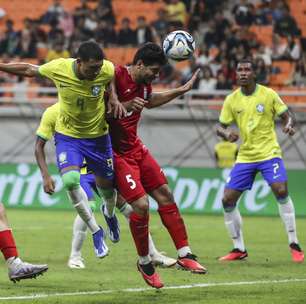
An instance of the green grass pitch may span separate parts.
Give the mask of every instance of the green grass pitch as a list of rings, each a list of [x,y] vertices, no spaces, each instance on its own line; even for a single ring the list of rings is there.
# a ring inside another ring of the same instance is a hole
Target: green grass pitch
[[[222,216],[183,215],[189,234],[190,243],[194,252],[210,272],[206,275],[198,275],[174,269],[158,269],[166,287],[180,287],[195,284],[209,284],[201,287],[167,289],[156,291],[147,287],[136,269],[136,252],[125,219],[119,214],[121,226],[121,241],[117,244],[108,243],[111,251],[109,256],[101,260],[95,259],[90,233],[84,245],[83,254],[87,268],[83,270],[71,270],[66,265],[70,250],[72,223],[75,215],[74,211],[42,211],[16,210],[8,209],[8,215],[22,259],[34,263],[49,263],[49,270],[45,275],[34,280],[27,280],[14,284],[8,280],[4,261],[0,263],[0,303],[60,303],[90,303],[116,304],[179,303],[189,304],[194,303],[233,303],[237,304],[260,303],[288,303],[293,304],[306,303],[306,264],[294,264],[291,260],[287,243],[287,239],[283,225],[279,218],[260,217],[244,217],[244,235],[249,255],[248,260],[230,263],[218,262],[216,258],[228,252],[232,247],[225,228]],[[152,214],[150,221],[151,233],[158,249],[173,257],[177,255],[166,230],[163,227],[157,214]],[[297,224],[301,246],[306,248],[306,220],[299,218]],[[38,294],[46,297],[15,299],[11,297],[32,296]],[[96,214],[97,220],[105,226],[102,216]],[[78,291],[85,294],[75,295]]]

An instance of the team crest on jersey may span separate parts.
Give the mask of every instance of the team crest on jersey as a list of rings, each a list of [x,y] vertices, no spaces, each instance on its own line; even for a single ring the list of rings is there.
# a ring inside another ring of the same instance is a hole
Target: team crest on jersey
[[[96,86],[98,85],[92,87],[92,95],[96,97],[97,96],[98,96],[101,90],[100,86]]]
[[[60,165],[65,164],[67,161],[67,153],[65,152],[61,152],[58,157]]]
[[[114,159],[110,158],[108,159],[107,160],[107,166],[112,169],[113,169],[113,160]]]
[[[257,112],[259,113],[263,113],[264,111],[264,105],[262,104],[257,104],[256,107]]]

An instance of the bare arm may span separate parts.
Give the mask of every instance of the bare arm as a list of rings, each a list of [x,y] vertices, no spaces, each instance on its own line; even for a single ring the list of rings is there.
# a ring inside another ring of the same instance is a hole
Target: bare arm
[[[292,136],[294,135],[296,131],[294,127],[295,123],[295,121],[292,115],[289,110],[280,115],[280,117],[282,121],[283,127],[282,129],[284,133],[289,135]]]
[[[6,72],[12,74],[20,76],[31,77],[39,76],[40,75],[38,71],[39,67],[39,66],[31,64],[25,63],[0,63],[0,71]]]
[[[183,85],[177,88],[163,92],[159,93],[152,93],[152,94],[149,99],[149,103],[145,105],[148,108],[154,108],[165,104],[169,102],[175,98],[182,95],[188,91],[192,89],[194,83],[200,71],[199,68],[193,75],[190,80]]]
[[[48,167],[46,162],[46,158],[44,149],[46,141],[38,137],[37,137],[35,145],[35,155],[36,161],[40,169],[41,174],[43,179],[43,187],[45,192],[49,194],[53,194],[55,189],[55,183],[51,177],[48,170]]]
[[[216,131],[217,135],[230,142],[236,142],[239,138],[239,134],[234,130],[230,128],[227,127],[229,126],[219,123],[221,124],[217,125]]]

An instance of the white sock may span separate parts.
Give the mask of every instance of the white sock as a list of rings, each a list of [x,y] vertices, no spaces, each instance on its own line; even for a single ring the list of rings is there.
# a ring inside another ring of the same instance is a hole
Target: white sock
[[[285,226],[285,227],[288,237],[289,244],[294,243],[298,244],[298,241],[296,232],[295,211],[293,203],[290,197],[288,197],[288,199],[286,203],[280,203],[278,204],[279,212]]]
[[[15,269],[16,266],[22,263],[23,263],[21,259],[18,257],[11,257],[7,259],[6,262],[8,268],[11,269]]]
[[[87,228],[87,224],[83,221],[79,215],[77,215],[74,221],[73,228],[73,234],[72,239],[71,252],[70,256],[73,257],[77,256],[81,256],[81,249],[83,244],[86,237],[87,231],[86,233]]]
[[[81,186],[78,187],[72,190],[67,191],[68,195],[79,215],[87,225],[91,232],[94,233],[98,231],[100,229],[97,223],[89,206],[88,205],[88,201],[87,196],[85,192]]]
[[[156,248],[150,233],[149,233],[148,237],[149,245],[149,254],[150,256],[154,256],[154,255],[159,253],[157,249]]]
[[[107,189],[107,190],[99,188],[100,191],[99,191],[102,196],[105,203],[105,210],[104,212],[107,217],[113,217],[115,213],[115,208],[117,200],[117,193],[116,189]]]
[[[128,221],[129,221],[130,214],[132,213],[133,209],[130,205],[131,204],[125,203],[124,204],[119,210],[121,214],[122,213],[125,216]]]
[[[237,207],[235,209],[229,212],[224,212],[224,215],[225,225],[233,242],[234,246],[234,248],[237,248],[242,251],[245,251],[245,247],[243,238],[242,229],[242,219],[239,211]]]
[[[148,256],[139,256],[139,264],[143,265],[147,264],[151,262],[151,258],[150,255],[146,255]]]
[[[180,257],[184,257],[188,254],[190,253],[190,254],[192,253],[190,248],[189,246],[185,246],[181,248],[180,248],[177,250],[179,258]]]

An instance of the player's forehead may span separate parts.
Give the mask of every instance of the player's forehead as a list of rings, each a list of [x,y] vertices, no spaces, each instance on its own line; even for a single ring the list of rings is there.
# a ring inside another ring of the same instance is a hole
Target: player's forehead
[[[99,60],[91,58],[89,60],[85,61],[83,61],[83,64],[90,68],[101,67],[103,64],[103,60]]]
[[[152,63],[154,64],[146,65],[145,64],[146,69],[148,69],[154,72],[155,71],[159,71],[161,69],[161,65],[157,63]]]
[[[251,62],[240,62],[239,64],[238,62],[237,69],[238,71],[245,70],[252,70],[252,66]]]

